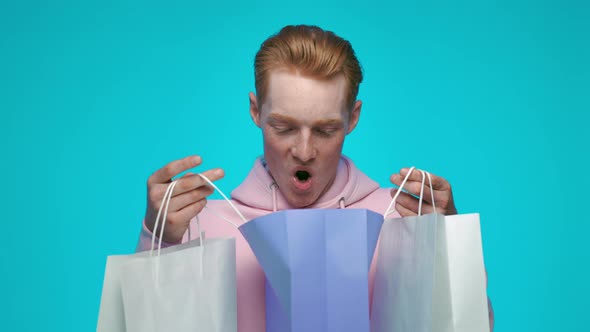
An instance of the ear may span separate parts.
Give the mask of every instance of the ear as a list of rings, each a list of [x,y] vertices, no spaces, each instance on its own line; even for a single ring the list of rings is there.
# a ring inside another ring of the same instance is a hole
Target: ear
[[[260,127],[260,112],[255,94],[251,91],[249,94],[249,108],[251,117],[256,126]]]
[[[358,123],[362,106],[362,101],[358,100],[355,103],[353,108],[349,115],[348,130],[347,134],[351,133],[355,128]]]

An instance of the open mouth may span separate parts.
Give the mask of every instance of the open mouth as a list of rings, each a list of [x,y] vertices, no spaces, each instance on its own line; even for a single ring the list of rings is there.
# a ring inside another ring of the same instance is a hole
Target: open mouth
[[[308,172],[306,171],[300,170],[295,172],[295,176],[298,180],[298,181],[302,182],[306,182],[307,180],[311,178],[311,174]]]
[[[293,180],[294,185],[297,189],[302,191],[306,191],[310,189],[312,184],[312,175],[308,171],[302,170],[297,170],[294,175]]]

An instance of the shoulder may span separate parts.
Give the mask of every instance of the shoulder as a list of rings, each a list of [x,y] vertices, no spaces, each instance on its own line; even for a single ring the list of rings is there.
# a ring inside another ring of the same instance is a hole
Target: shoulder
[[[381,214],[384,214],[392,198],[390,192],[391,188],[377,188],[368,195],[350,207],[355,208],[361,208],[368,209]]]

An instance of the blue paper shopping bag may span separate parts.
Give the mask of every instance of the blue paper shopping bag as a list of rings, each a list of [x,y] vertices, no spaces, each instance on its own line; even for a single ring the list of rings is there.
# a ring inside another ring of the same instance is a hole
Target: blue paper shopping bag
[[[242,225],[239,229],[248,242],[262,267],[267,278],[266,293],[266,327],[268,332],[337,332],[353,331],[358,332],[369,331],[369,296],[368,273],[383,220],[383,215],[364,209],[303,209],[282,211],[254,219]]]

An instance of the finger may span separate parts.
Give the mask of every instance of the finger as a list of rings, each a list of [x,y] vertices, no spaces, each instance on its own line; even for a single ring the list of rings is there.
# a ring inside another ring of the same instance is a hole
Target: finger
[[[407,181],[404,185],[403,189],[408,192],[418,197],[420,197],[421,190],[422,186],[422,181],[420,180],[419,182],[413,181]],[[427,202],[432,202],[432,194],[427,182],[425,182],[423,194],[423,200]],[[398,174],[394,174],[391,178],[393,183],[399,187],[401,187],[401,182],[402,184],[403,178]],[[435,199],[443,192],[434,190]]]
[[[418,210],[418,203],[419,205],[418,199],[404,192],[400,192],[397,199],[396,198],[396,203],[417,214]],[[392,195],[395,195],[398,190],[399,192],[399,189],[392,189],[391,192]]]
[[[148,181],[148,185],[160,184],[169,182],[172,178],[180,173],[189,169],[197,166],[201,164],[202,160],[201,156],[190,156],[185,158],[173,161],[168,164],[155,172],[149,177]]]
[[[450,186],[449,182],[445,179],[430,172],[430,177],[432,181],[432,189],[442,191],[449,190]],[[418,171],[414,171],[410,176],[410,180],[415,181],[422,181],[422,174]],[[402,168],[399,173],[404,177],[407,175],[410,169],[408,168]],[[426,179],[426,183],[428,184],[430,180]]]
[[[409,191],[416,192],[419,194],[422,183],[422,176],[420,172],[418,172],[420,175],[417,180],[412,179],[408,179],[405,184],[403,188]],[[394,174],[390,176],[390,181],[397,186],[401,188],[401,186],[405,177],[399,174]],[[425,176],[424,180],[425,190],[430,188],[428,179]]]
[[[206,181],[201,178],[198,174],[187,173],[179,179],[172,193],[171,203],[176,207],[173,211],[180,209],[182,204],[176,204],[174,199],[178,196],[201,187],[209,187]],[[151,186],[148,191],[149,204],[152,208],[157,210],[160,209],[162,200],[168,188],[169,184],[156,184]],[[219,169],[215,169],[204,172],[208,178],[214,181],[224,176],[223,170]]]
[[[175,188],[172,197],[175,197],[182,194],[201,187],[209,187],[209,185],[199,174],[195,174],[181,178]],[[224,177],[224,171],[219,168],[215,168],[201,173],[211,181],[216,181]]]
[[[409,209],[406,208],[399,204],[396,204],[395,208],[398,213],[403,217],[416,216],[417,214]]]
[[[202,199],[189,205],[178,211],[176,211],[170,214],[168,219],[170,223],[179,226],[188,226],[192,218],[202,211],[208,201],[206,199]]]
[[[435,188],[431,191],[426,178],[423,194],[424,201],[431,204],[434,202],[437,208],[437,211],[444,214],[450,213],[452,214],[456,213],[455,210],[450,186],[447,181],[446,190],[439,190]],[[420,181],[409,181],[405,183],[403,189],[419,198],[420,196],[422,185],[421,173],[420,176]],[[399,174],[395,174],[391,176],[391,181],[399,187],[403,181],[403,177]],[[432,193],[434,193],[434,199],[433,201]],[[442,209],[438,210],[440,206]]]
[[[169,209],[173,212],[178,211],[198,201],[206,198],[213,193],[214,189],[209,186],[203,186],[173,197],[170,201],[170,205]]]
[[[430,173],[432,182],[433,189],[438,190],[449,190],[450,186],[449,182],[443,178],[432,173]],[[417,181],[422,182],[422,175],[420,171],[415,169],[411,174],[408,179],[408,181]],[[409,172],[410,168],[402,168],[399,173],[400,174],[402,181]],[[429,182],[428,178],[426,178],[424,183],[428,184]]]
[[[402,192],[399,196],[396,202],[400,205],[418,215],[419,209],[419,200],[413,196]],[[422,215],[432,213],[433,211],[432,205],[429,204],[423,201],[422,206],[421,213]]]

